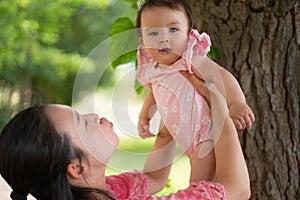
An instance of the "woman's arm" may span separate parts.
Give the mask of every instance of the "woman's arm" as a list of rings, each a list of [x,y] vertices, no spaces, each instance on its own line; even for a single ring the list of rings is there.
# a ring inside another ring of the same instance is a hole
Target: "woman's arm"
[[[144,168],[144,173],[148,178],[149,182],[149,186],[147,190],[147,194],[151,195],[158,192],[164,188],[167,182],[169,175],[171,167],[176,150],[176,144],[172,137],[165,126],[160,130],[160,131],[156,138],[154,145],[145,163]]]
[[[238,199],[240,200],[249,199],[251,194],[249,176],[246,164],[239,141],[237,133],[233,123],[227,114],[224,123],[224,127],[222,132],[220,136],[216,142],[215,148],[216,166],[216,182],[221,184],[225,186],[226,192],[226,196],[228,200],[233,200]]]
[[[226,199],[231,200],[240,200],[249,199],[251,194],[249,176],[246,164],[241,147],[239,142],[237,133],[233,123],[228,114],[228,109],[223,96],[213,84],[210,84],[208,88],[204,81],[199,79],[193,74],[183,72],[183,75],[197,88],[198,92],[206,98],[211,106],[212,110],[212,116],[216,126],[221,128],[214,129],[215,133],[215,144],[214,148],[216,160],[216,182],[214,183],[204,181],[197,183],[192,183],[189,188],[179,191],[175,194],[164,198],[165,199],[171,198],[180,200],[194,198],[208,198],[207,194],[214,195],[213,199],[223,199],[224,192],[218,184],[222,184],[225,188]],[[175,142],[169,134],[165,134],[164,137],[157,137],[154,147],[147,160],[144,169],[149,181],[149,186],[146,194],[152,194],[162,189],[166,183],[170,170],[171,165],[175,152]],[[164,199],[159,197],[148,198],[151,199]]]
[[[237,133],[233,123],[228,114],[227,106],[223,97],[214,85],[212,83],[208,88],[205,82],[194,75],[186,72],[181,73],[197,88],[198,92],[206,98],[210,104],[212,109],[212,116],[214,121],[218,121],[214,125],[216,125],[223,128],[216,131],[214,126],[215,136],[216,136],[214,150],[215,150],[216,166],[216,182],[221,184],[225,186],[226,191],[226,195],[227,199],[231,200],[240,199],[249,199],[250,195],[250,185],[249,176],[246,164],[241,147],[239,142]],[[219,132],[221,134],[215,134]]]

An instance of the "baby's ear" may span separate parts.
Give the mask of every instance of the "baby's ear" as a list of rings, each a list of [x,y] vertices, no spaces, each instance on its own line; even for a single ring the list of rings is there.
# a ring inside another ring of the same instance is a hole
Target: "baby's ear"
[[[143,40],[142,37],[139,37],[139,40],[140,44],[143,44]]]
[[[80,163],[78,160],[75,160],[70,163],[69,163],[67,167],[66,172],[69,178],[70,177],[72,179],[81,179],[83,176],[84,168]]]

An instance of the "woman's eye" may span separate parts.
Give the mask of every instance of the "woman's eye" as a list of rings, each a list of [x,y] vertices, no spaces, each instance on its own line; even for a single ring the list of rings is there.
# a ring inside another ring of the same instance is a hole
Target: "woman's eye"
[[[176,28],[170,28],[170,32],[177,32],[179,30]]]

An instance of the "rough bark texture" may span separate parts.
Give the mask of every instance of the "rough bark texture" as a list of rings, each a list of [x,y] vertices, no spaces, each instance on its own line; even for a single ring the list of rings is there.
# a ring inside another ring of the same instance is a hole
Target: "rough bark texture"
[[[201,32],[207,32],[211,37],[214,46],[221,50],[221,56],[217,62],[232,72],[240,83],[245,94],[248,103],[252,108],[256,116],[256,120],[252,129],[239,134],[247,162],[251,181],[252,199],[272,200],[285,199],[300,199],[300,180],[299,176],[300,168],[300,118],[299,114],[300,88],[300,0],[189,0],[194,14],[197,29]]]

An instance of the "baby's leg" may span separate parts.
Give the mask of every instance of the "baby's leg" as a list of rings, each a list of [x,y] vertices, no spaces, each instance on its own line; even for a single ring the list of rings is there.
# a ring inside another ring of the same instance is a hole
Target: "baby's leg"
[[[215,169],[216,167],[215,158],[213,146],[213,142],[212,140],[208,140],[203,142],[198,145],[197,146],[195,150],[192,154],[190,160],[191,169],[190,178],[190,182],[198,182],[203,180],[206,181],[214,181],[215,175]],[[202,158],[199,158],[199,150],[200,152],[200,157]]]

